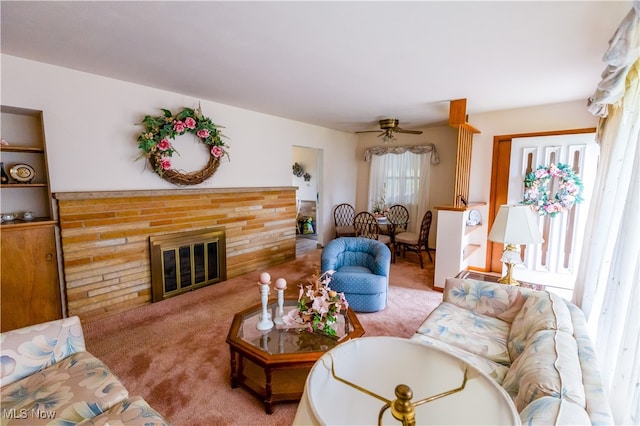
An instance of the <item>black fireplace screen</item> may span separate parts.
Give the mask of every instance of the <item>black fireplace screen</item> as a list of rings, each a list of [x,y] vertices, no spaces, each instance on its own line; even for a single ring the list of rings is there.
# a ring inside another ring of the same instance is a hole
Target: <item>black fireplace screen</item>
[[[150,237],[152,288],[152,301],[154,302],[205,286],[226,280],[226,244],[224,228],[212,228],[200,230],[176,233]]]

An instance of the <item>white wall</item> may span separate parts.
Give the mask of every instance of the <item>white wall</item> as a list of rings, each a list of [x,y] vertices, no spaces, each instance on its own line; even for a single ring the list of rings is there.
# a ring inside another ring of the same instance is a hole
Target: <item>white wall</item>
[[[176,112],[183,107],[196,108],[200,103],[204,115],[210,117],[215,123],[224,127],[223,132],[228,138],[231,163],[223,162],[214,176],[198,186],[219,188],[246,187],[291,186],[292,145],[315,147],[331,156],[330,170],[323,169],[321,186],[328,189],[324,200],[327,206],[319,218],[328,230],[332,221],[332,207],[336,200],[355,201],[355,185],[344,184],[355,181],[357,165],[353,155],[357,139],[355,135],[251,111],[153,88],[2,54],[1,104],[34,109],[43,111],[52,192],[165,189],[178,188],[163,180],[145,166],[145,160],[134,161],[140,153],[136,140],[143,127],[138,125],[145,115],[161,115],[161,107]]]

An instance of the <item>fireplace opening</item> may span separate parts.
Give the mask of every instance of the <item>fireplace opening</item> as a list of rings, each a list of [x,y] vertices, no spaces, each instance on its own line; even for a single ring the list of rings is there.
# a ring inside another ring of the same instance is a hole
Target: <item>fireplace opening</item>
[[[152,303],[190,291],[226,280],[226,241],[224,228],[210,228],[155,236],[150,237]]]

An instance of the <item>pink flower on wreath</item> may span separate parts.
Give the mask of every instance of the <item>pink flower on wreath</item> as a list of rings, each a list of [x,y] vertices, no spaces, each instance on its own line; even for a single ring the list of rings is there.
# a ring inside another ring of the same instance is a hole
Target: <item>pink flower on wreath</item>
[[[547,174],[547,170],[545,169],[538,169],[535,171],[535,175],[536,179],[539,179],[545,177]]]
[[[221,157],[224,153],[221,147],[217,146],[215,146],[211,149],[211,153],[214,157],[218,158]]]
[[[194,129],[196,126],[196,120],[191,117],[187,117],[184,122],[185,126],[190,129]]]
[[[185,123],[179,120],[175,120],[177,121],[174,121],[174,125],[173,127],[176,132],[180,133],[185,131]]]
[[[165,151],[172,147],[171,146],[170,142],[165,138],[163,138],[157,145],[159,150],[164,151]]]
[[[197,131],[196,135],[201,138],[204,139],[208,138],[210,134],[210,131],[207,129],[202,129]]]
[[[169,158],[162,158],[161,161],[161,167],[163,170],[167,170],[171,168],[171,162]]]

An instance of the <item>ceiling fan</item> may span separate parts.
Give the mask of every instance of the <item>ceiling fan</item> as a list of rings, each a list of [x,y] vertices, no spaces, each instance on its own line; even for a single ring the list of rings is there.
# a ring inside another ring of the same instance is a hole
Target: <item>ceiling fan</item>
[[[406,130],[399,127],[399,120],[397,119],[386,118],[386,119],[379,120],[380,130],[360,131],[355,132],[357,133],[361,133],[380,132],[379,137],[382,137],[385,143],[391,142],[395,140],[394,133],[421,134],[424,132],[417,130]]]

